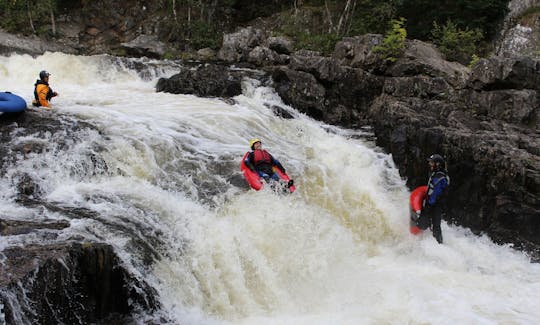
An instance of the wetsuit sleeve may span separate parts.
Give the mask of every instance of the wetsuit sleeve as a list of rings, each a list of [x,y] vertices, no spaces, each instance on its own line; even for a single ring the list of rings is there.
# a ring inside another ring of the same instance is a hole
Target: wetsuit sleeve
[[[448,183],[446,177],[442,176],[442,177],[435,179],[431,181],[436,183],[435,184],[433,191],[429,197],[428,199],[428,203],[430,206],[434,206],[438,201],[438,200],[448,185]]]
[[[282,166],[280,162],[271,155],[270,154],[272,164],[276,166],[284,173],[285,173],[285,170],[283,166]]]
[[[252,162],[253,160],[253,152],[249,153],[244,161],[244,163],[250,170],[255,171],[255,167]]]

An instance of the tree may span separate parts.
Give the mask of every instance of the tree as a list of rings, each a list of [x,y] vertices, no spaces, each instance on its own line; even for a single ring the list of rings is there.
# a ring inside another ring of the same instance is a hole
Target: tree
[[[472,60],[473,56],[477,51],[477,47],[483,36],[481,30],[477,28],[472,30],[467,28],[463,29],[458,28],[452,21],[448,20],[446,24],[442,26],[434,22],[432,32],[433,41],[446,56],[448,60],[452,60],[457,61],[463,64],[468,64]]]
[[[482,33],[487,39],[491,39],[497,33],[499,25],[508,11],[507,7],[509,0],[441,0],[437,1],[429,0],[403,0],[398,7],[398,12],[408,20],[407,29],[411,37],[423,40],[429,40],[433,22],[435,22],[440,25],[445,24],[449,19],[457,26],[463,30],[467,29],[471,30],[480,29]]]
[[[395,62],[398,57],[402,55],[405,47],[405,41],[407,36],[407,32],[404,26],[406,20],[403,18],[398,19],[391,21],[391,28],[386,34],[381,45],[374,47],[373,51],[378,54],[384,59],[391,62]]]
[[[343,10],[340,17],[337,27],[337,31],[336,31],[338,35],[342,35],[346,33],[343,32],[346,31],[350,29],[351,22],[354,12],[356,4],[356,0],[347,0],[347,1]]]
[[[0,18],[3,27],[12,32],[23,32],[39,33],[44,31],[44,22],[50,22],[52,35],[56,35],[56,21],[55,14],[57,11],[57,0],[0,0]]]

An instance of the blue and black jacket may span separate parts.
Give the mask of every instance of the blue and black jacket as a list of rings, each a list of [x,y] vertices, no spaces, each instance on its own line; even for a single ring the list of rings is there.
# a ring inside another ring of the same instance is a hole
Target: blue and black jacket
[[[432,173],[430,176],[428,183],[427,201],[427,205],[432,206],[439,205],[446,200],[446,194],[450,183],[450,179],[446,171],[447,170],[440,170]]]

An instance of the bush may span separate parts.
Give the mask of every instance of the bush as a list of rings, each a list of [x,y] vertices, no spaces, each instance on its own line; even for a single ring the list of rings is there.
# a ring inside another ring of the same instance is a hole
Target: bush
[[[334,52],[335,45],[341,38],[335,34],[317,34],[301,33],[296,36],[296,48],[307,49],[320,52],[324,55],[328,55]]]
[[[405,41],[407,34],[406,30],[403,26],[405,22],[405,18],[401,18],[397,20],[391,20],[392,27],[385,35],[382,44],[378,46],[374,47],[373,51],[378,54],[384,59],[391,62],[395,62],[403,53],[405,45]]]
[[[189,40],[188,41],[192,48],[196,49],[209,48],[217,49],[221,46],[222,40],[222,34],[216,30],[213,26],[209,24],[199,20],[200,21],[192,21],[188,29],[189,32],[188,35]]]
[[[480,59],[479,55],[473,54],[470,63],[469,61],[468,67],[472,69],[478,62]]]
[[[464,30],[458,28],[450,19],[443,27],[434,22],[432,31],[431,32],[433,38],[433,42],[437,45],[443,54],[445,54],[448,60],[457,61],[466,65],[471,61],[473,54],[477,53],[478,44],[479,44],[483,37],[481,30],[477,28],[470,30],[467,28]]]
[[[392,18],[395,18],[397,14],[396,7],[399,2],[398,0],[388,0],[384,1],[376,0],[361,0],[357,3],[355,12],[352,18],[351,27],[348,35],[360,35],[368,33],[375,33],[382,34],[386,31],[388,24]]]

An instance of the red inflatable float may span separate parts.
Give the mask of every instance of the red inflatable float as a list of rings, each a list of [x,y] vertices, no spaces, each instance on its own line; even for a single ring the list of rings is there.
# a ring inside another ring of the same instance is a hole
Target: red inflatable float
[[[423,185],[425,186],[420,186],[415,189],[410,195],[410,232],[413,234],[418,234],[422,232],[422,229],[419,228],[417,224],[416,219],[417,212],[421,212],[423,207],[423,202],[427,195],[427,186]]]
[[[257,191],[263,188],[265,182],[258,174],[258,173],[251,170],[245,165],[245,160],[249,152],[246,152],[241,161],[240,168],[243,173],[244,177],[250,186]],[[290,180],[290,177],[275,166],[273,168],[274,172],[278,174],[281,179],[286,183]],[[294,184],[287,189],[291,192],[290,193],[294,192],[296,188]]]

